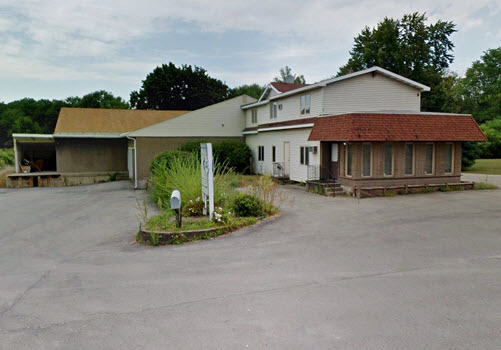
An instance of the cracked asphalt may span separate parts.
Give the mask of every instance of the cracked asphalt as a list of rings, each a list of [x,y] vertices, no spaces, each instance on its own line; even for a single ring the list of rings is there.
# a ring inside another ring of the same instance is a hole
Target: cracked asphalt
[[[143,199],[146,193],[132,190],[128,181],[89,186],[65,188],[0,189],[0,349],[490,349],[498,349],[501,342],[501,190],[437,193],[357,200],[345,197],[330,198],[308,193],[296,186],[282,187],[295,202],[294,207],[284,206],[282,217],[216,239],[191,243],[180,246],[146,247],[134,243],[137,224],[136,198]]]

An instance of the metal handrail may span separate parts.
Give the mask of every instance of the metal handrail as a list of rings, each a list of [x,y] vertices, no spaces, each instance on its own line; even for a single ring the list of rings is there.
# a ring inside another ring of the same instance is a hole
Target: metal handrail
[[[281,178],[285,177],[285,167],[283,162],[274,162],[273,165],[273,177],[276,177]]]

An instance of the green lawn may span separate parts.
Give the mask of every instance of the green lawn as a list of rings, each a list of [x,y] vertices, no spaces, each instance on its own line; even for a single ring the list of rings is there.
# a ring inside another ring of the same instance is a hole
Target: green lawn
[[[469,173],[490,174],[497,175],[501,175],[501,159],[477,159],[472,167],[464,172]]]

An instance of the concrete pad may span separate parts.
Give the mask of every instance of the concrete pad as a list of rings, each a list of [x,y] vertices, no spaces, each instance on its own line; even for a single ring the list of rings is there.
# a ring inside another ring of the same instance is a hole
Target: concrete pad
[[[0,194],[0,349],[159,349],[253,349],[497,349],[501,339],[501,305],[499,298],[501,283],[501,191],[467,191],[362,199],[344,197],[332,198],[305,192],[303,188],[288,186],[281,187],[296,203],[292,208],[285,202],[281,218],[212,240],[195,242],[180,246],[146,247],[133,243],[137,230],[136,199],[142,200],[148,194],[132,190],[128,181],[66,188],[1,189]]]

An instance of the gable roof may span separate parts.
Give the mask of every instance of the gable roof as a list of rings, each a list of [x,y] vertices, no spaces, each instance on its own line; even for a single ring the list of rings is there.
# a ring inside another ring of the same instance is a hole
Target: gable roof
[[[307,86],[308,84],[293,83],[277,82],[271,82],[270,85],[271,85],[277,90],[282,93],[282,92],[286,92],[297,89],[303,87]]]
[[[485,141],[486,138],[471,115],[446,114],[414,113],[389,114],[383,113],[351,113],[346,114],[317,118],[310,134],[308,141]]]
[[[132,137],[234,137],[242,137],[241,131],[245,124],[245,114],[240,107],[243,104],[256,101],[256,99],[247,95],[241,95],[236,97],[186,113],[179,117],[163,121],[162,122],[129,132],[128,135]]]
[[[300,93],[324,87],[330,84],[336,83],[347,79],[351,79],[362,75],[371,73],[374,74],[380,74],[410,86],[422,92],[430,91],[430,87],[422,84],[377,66],[373,66],[373,67],[359,71],[328,79],[315,83],[280,93],[278,95],[270,97],[269,100],[262,100],[268,90],[266,90],[260,98],[258,103],[265,104],[272,100],[278,99],[298,93]],[[257,103],[241,107],[244,109],[250,108],[258,106]]]
[[[158,123],[178,116],[186,113],[190,111],[175,110],[169,111],[145,110],[112,109],[96,108],[66,108],[61,108],[55,130],[54,134],[69,134],[73,133],[84,134],[119,134],[134,130]]]
[[[258,101],[262,101],[267,99],[271,91],[274,91],[277,95],[303,87],[307,86],[308,84],[289,83],[281,82],[272,82],[267,85],[267,86],[260,97]]]

